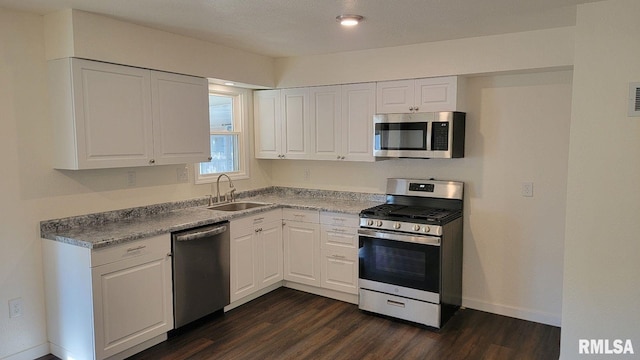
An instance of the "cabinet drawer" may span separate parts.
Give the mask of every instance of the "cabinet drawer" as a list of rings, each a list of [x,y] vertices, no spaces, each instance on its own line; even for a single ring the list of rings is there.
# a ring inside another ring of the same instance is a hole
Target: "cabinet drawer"
[[[328,225],[350,227],[355,228],[359,227],[359,215],[341,213],[327,212],[320,212],[320,223],[324,225]]]
[[[325,288],[354,294],[358,294],[358,259],[357,254],[350,251],[346,251],[322,250],[322,269],[321,273],[322,283],[322,287]]]
[[[230,223],[230,234],[232,238],[245,234],[253,232],[255,226],[270,223],[276,221],[282,221],[282,211],[283,210],[279,209],[258,213],[247,216],[241,217],[236,219],[232,219]]]
[[[319,223],[319,212],[316,210],[310,210],[288,209],[283,209],[283,219],[286,220],[303,222],[314,223]]]
[[[91,252],[91,267],[94,267],[114,262],[143,256],[160,257],[166,256],[171,251],[171,244],[170,235],[169,233],[156,236],[133,241],[123,244],[96,250]]]
[[[321,225],[321,249],[357,249],[358,245],[358,239],[357,228],[337,226]]]

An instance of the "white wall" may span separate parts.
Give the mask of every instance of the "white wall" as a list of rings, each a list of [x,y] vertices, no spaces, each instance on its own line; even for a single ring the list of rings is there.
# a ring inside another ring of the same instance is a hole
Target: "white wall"
[[[49,118],[43,17],[0,8],[0,153],[2,157],[2,177],[0,189],[0,359],[31,359],[48,353],[46,342],[41,247],[39,235],[39,222],[43,220],[158,203],[202,197],[210,193],[211,186],[177,182],[176,166],[167,166],[79,171],[60,171],[52,169],[52,130]],[[239,191],[269,186],[270,163],[251,160],[251,179],[234,182]],[[24,305],[24,316],[10,319],[8,300],[22,297]],[[135,187],[127,187],[127,171],[135,171],[137,183]]]
[[[575,56],[568,185],[565,251],[564,290],[561,359],[595,358],[591,355],[579,355],[578,339],[628,339],[632,341],[636,355],[619,356],[623,358],[639,358],[640,351],[640,250],[640,117],[627,117],[628,82],[640,82],[640,2],[636,0],[612,0],[579,6],[577,16]]]
[[[570,69],[573,63],[573,27],[558,28],[427,43],[403,46],[321,55],[283,58],[275,59],[277,87],[288,87],[335,84],[441,76],[523,71],[534,69]]]
[[[77,57],[180,73],[269,87],[274,86],[274,60],[269,57],[227,47],[134,24],[95,14],[76,10],[66,10],[45,16],[46,54],[47,59],[66,57]]]
[[[556,325],[560,325],[562,294],[563,248],[566,186],[572,74],[571,70],[514,75],[481,76],[468,79],[467,88],[468,108],[465,158],[418,160],[400,159],[371,163],[359,163],[312,161],[273,161],[272,180],[274,185],[335,189],[384,193],[387,177],[411,177],[461,180],[465,182],[465,206],[463,306]],[[521,183],[526,181],[534,182],[534,198],[520,196]],[[310,169],[310,181],[304,181],[304,169]]]

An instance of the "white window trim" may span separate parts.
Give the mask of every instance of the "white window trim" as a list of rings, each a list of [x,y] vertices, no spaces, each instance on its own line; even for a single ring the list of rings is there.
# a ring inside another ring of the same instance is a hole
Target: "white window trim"
[[[240,131],[241,135],[238,138],[238,146],[242,153],[238,159],[240,171],[225,173],[233,180],[250,179],[250,170],[249,166],[250,162],[249,153],[250,153],[249,134],[249,110],[248,106],[249,90],[245,89],[219,85],[209,83],[209,93],[228,95],[234,97],[234,102],[239,102],[234,104],[234,108],[240,109],[240,111],[234,111],[234,116],[239,117],[236,123],[241,127]],[[202,175],[199,170],[199,162],[194,165],[194,179],[195,184],[203,184],[215,182],[221,173]]]

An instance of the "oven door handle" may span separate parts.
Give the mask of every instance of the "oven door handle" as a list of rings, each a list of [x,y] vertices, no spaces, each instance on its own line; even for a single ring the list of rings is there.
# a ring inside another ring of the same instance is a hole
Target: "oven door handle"
[[[397,241],[414,243],[437,246],[440,246],[441,242],[441,237],[428,236],[405,234],[395,232],[391,232],[361,228],[358,229],[358,234],[362,236],[380,239]]]

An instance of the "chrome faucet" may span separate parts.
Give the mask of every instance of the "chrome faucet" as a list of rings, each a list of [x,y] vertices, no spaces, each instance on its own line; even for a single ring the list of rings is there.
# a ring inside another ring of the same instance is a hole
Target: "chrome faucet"
[[[227,201],[233,202],[234,200],[234,193],[236,190],[233,184],[231,179],[227,174],[223,173],[218,176],[216,183],[217,190],[216,195],[217,202],[220,203],[221,199],[220,198],[220,187],[219,183],[222,176],[226,176],[229,181],[229,186],[231,190],[230,189],[229,195],[225,195],[225,202],[229,202]]]

